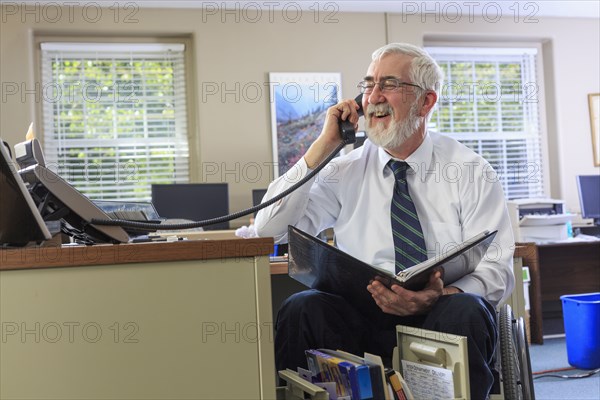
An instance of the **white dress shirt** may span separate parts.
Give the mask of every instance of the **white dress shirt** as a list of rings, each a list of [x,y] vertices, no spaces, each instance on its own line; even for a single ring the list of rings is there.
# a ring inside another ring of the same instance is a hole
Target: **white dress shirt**
[[[475,271],[451,284],[463,291],[480,295],[495,305],[508,297],[514,286],[513,264],[514,240],[502,188],[497,174],[483,158],[454,139],[429,131],[420,147],[405,160],[411,168],[407,173],[408,189],[420,219],[429,258],[486,230],[499,230],[485,257]],[[386,166],[391,157],[387,152],[366,140],[363,146],[344,156],[333,159],[313,180],[275,204],[260,211],[254,221],[258,236],[273,237],[277,243],[287,242],[287,225],[293,225],[315,236],[327,228],[334,227],[336,247],[365,262],[394,272],[395,256],[390,217],[390,209],[394,185],[394,175]],[[270,184],[264,199],[271,198],[292,186],[310,172],[303,157],[295,166]]]

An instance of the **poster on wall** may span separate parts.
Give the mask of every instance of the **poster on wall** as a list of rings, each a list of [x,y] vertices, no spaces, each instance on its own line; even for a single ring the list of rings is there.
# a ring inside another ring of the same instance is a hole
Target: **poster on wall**
[[[319,135],[323,126],[327,109],[338,102],[341,98],[341,73],[270,73],[269,78],[271,101],[271,117],[273,152],[273,159],[275,163],[274,173],[275,177],[282,175],[292,167],[304,154],[312,143]]]

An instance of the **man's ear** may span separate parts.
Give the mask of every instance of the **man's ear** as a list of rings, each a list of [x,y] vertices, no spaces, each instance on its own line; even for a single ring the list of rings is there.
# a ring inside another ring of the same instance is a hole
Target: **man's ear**
[[[421,107],[419,115],[420,114],[421,117],[424,117],[429,114],[431,110],[435,105],[438,97],[435,91],[427,91],[425,94],[423,104]]]

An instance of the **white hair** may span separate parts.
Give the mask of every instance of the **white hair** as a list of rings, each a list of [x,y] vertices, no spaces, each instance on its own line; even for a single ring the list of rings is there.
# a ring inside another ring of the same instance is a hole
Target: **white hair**
[[[409,79],[414,83],[427,90],[435,91],[438,95],[443,83],[443,74],[440,68],[434,59],[423,49],[413,45],[405,43],[390,43],[374,51],[372,55],[372,60],[379,59],[385,55],[390,54],[402,54],[412,56],[411,67],[409,73]]]

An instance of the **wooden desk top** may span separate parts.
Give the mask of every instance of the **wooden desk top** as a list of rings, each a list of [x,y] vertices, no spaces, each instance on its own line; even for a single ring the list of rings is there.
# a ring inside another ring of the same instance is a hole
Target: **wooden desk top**
[[[0,249],[0,270],[67,267],[137,263],[177,261],[262,256],[266,256],[272,252],[274,242],[272,238],[239,239],[221,240],[191,240],[172,242],[160,242],[112,245],[108,244],[89,246],[59,246],[12,248]]]
[[[288,274],[288,262],[273,262],[271,263],[270,264],[270,271],[271,275],[284,275]]]

